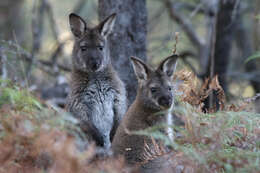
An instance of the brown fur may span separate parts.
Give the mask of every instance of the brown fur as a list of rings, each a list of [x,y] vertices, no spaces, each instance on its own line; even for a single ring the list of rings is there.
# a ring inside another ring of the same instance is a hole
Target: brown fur
[[[145,142],[152,151],[154,146],[150,137],[139,135],[131,134],[131,131],[136,131],[145,129],[161,123],[166,123],[166,115],[155,115],[159,111],[163,111],[167,112],[170,108],[172,104],[167,106],[163,105],[158,101],[163,97],[174,97],[171,93],[167,88],[171,83],[171,78],[173,74],[176,63],[177,57],[173,56],[174,57],[169,57],[164,61],[162,63],[156,71],[147,66],[140,60],[136,59],[132,59],[132,61],[138,61],[133,63],[135,68],[134,68],[137,76],[139,85],[137,95],[135,100],[133,104],[131,105],[117,131],[112,144],[112,148],[116,156],[117,155],[123,155],[125,158],[128,164],[134,164],[143,162],[145,160],[144,156],[145,152]],[[158,97],[155,97],[156,93],[152,94],[150,91],[150,87],[156,85],[160,87],[157,92]],[[173,99],[170,100],[173,102]]]

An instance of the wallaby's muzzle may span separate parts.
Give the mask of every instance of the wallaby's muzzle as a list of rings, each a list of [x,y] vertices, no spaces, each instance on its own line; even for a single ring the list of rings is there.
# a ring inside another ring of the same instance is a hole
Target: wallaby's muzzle
[[[89,60],[88,65],[87,65],[92,72],[96,72],[97,71],[101,68],[102,64],[100,60],[96,59],[94,60]]]
[[[100,63],[96,62],[92,63],[90,66],[92,71],[98,71],[98,70],[100,67],[101,66]]]
[[[166,108],[170,108],[172,104],[172,97],[168,96],[163,96],[158,99],[158,103],[161,107]]]

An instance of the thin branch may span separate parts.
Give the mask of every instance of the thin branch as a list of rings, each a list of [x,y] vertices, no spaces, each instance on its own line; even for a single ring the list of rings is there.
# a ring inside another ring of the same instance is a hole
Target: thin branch
[[[180,53],[179,56],[184,63],[190,68],[197,77],[201,78],[201,75],[198,74],[195,68],[187,59],[189,57],[197,57],[195,56],[197,55],[192,52],[188,51],[184,51]]]
[[[170,17],[180,25],[187,34],[190,39],[194,45],[200,48],[204,45],[203,41],[199,38],[198,34],[194,31],[194,29],[190,21],[185,18],[179,14],[179,13],[176,9],[175,4],[173,3],[169,0],[164,0],[165,7],[166,7],[169,13]]]
[[[235,3],[234,8],[232,12],[232,16],[231,19],[232,17],[231,24],[236,20],[234,19],[238,16],[238,12],[241,0],[236,0]]]
[[[35,60],[33,64],[37,66],[45,71],[46,71],[46,66],[48,67],[52,67],[52,62],[50,61],[41,60],[37,60],[36,62]],[[72,69],[64,65],[57,63],[57,67],[61,70],[68,72],[72,71],[70,70]],[[34,59],[30,56],[26,56],[28,55],[23,54],[24,61],[25,59],[28,62],[32,62],[32,59]],[[47,71],[49,71],[48,73],[52,74],[56,74],[56,73],[50,70]]]
[[[174,55],[175,54],[177,53],[177,49],[178,41],[179,32],[175,32],[175,43],[172,51]]]
[[[39,5],[35,1],[32,13],[33,13],[32,18],[32,22],[33,40],[32,50],[31,52],[32,56],[32,60],[33,61],[29,62],[26,72],[26,76],[29,77],[31,72],[32,64],[34,64],[35,58],[36,57],[35,55],[39,52],[41,45],[42,38],[43,32],[44,13],[46,6],[46,0],[41,0],[41,4],[38,6]]]
[[[57,59],[60,54],[61,54],[63,49],[64,43],[57,43],[56,49],[55,49],[50,58],[50,60],[53,64],[53,65],[57,64]]]
[[[149,27],[148,28],[148,33],[153,31],[154,28],[157,28],[155,27],[159,22],[158,23],[159,19],[162,15],[165,9],[164,7],[160,7],[158,11],[157,9],[157,11],[151,18],[148,22]]]
[[[74,13],[79,14],[82,10],[84,7],[85,3],[87,3],[86,0],[79,0],[79,1],[76,5],[73,10]]]
[[[53,10],[49,2],[46,0],[46,12],[48,16],[50,24],[51,30],[53,34],[54,39],[58,42],[60,42],[58,36],[58,30],[56,22],[54,18]]]
[[[54,71],[58,72],[57,64],[57,60],[60,54],[62,54],[63,50],[64,43],[61,43],[58,36],[58,30],[56,22],[54,18],[53,10],[49,2],[47,1],[49,0],[46,0],[46,12],[48,15],[49,20],[50,24],[54,39],[56,40],[56,43],[57,45],[55,50],[51,56],[50,62],[51,60],[52,64],[53,70]]]
[[[190,19],[194,17],[199,11],[201,11],[203,4],[202,2],[200,3],[196,6],[195,7],[193,11],[192,11],[190,15]]]
[[[202,7],[201,9],[201,5],[204,3],[199,3],[198,5],[194,5],[190,3],[180,2],[176,2],[175,4],[176,8],[180,9],[184,9],[190,11],[191,13],[190,17],[192,17],[198,13],[200,13],[204,14],[205,12],[205,11]]]
[[[0,45],[0,71],[1,69],[0,74],[2,79],[7,79],[7,71],[6,66],[7,58],[3,47]]]
[[[196,57],[198,56],[194,53],[190,51],[184,51],[180,53],[179,52],[179,56],[182,58],[192,57]]]

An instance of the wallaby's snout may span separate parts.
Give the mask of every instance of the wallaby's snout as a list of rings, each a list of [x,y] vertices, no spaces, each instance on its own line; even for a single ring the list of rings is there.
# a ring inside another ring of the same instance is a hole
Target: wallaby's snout
[[[97,71],[101,68],[102,64],[102,60],[100,57],[99,59],[95,58],[91,58],[87,61],[89,62],[87,64],[89,65],[85,65],[93,72]]]
[[[86,50],[84,49],[79,51],[79,56],[75,56],[75,60],[74,61],[79,64],[75,64],[77,65],[75,66],[83,71],[94,72],[96,72],[102,69],[102,67],[106,65],[106,56],[104,55],[102,50],[97,50],[97,48],[89,48]]]
[[[100,63],[101,65],[100,61],[98,62],[93,62],[90,67],[91,67],[92,71],[97,71],[100,67]]]
[[[158,103],[161,107],[166,108],[170,108],[172,104],[173,100],[172,96],[162,96],[158,99]]]

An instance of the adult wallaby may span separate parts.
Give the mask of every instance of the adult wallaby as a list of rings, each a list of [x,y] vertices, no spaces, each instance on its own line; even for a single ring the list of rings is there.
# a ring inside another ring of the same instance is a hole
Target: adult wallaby
[[[97,26],[90,28],[84,20],[79,16],[73,13],[69,15],[69,21],[71,30],[75,38],[75,40],[72,57],[73,69],[71,79],[71,91],[68,97],[66,108],[70,112],[79,120],[79,124],[83,131],[86,133],[89,140],[94,140],[98,146],[102,146],[106,149],[110,148],[112,139],[121,120],[126,111],[127,107],[126,91],[123,83],[112,66],[109,52],[109,48],[107,40],[108,35],[112,32],[113,26],[115,22],[116,14],[113,14],[108,17]]]
[[[134,102],[130,107],[123,119],[115,135],[114,139],[112,143],[112,149],[115,155],[123,155],[125,158],[128,164],[136,164],[145,161],[144,155],[145,153],[145,143],[149,146],[150,150],[153,150],[154,145],[151,138],[146,136],[137,135],[131,134],[131,131],[135,131],[142,130],[161,123],[167,123],[169,111],[172,107],[174,101],[173,84],[172,80],[174,72],[176,67],[178,55],[172,55],[164,60],[159,66],[156,70],[154,70],[139,59],[132,57],[131,58],[135,73],[137,77],[138,81],[138,89],[136,98]],[[158,112],[165,112],[164,115],[158,115],[157,116]]]

